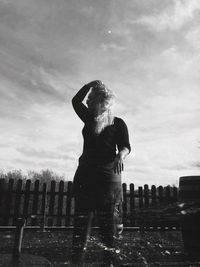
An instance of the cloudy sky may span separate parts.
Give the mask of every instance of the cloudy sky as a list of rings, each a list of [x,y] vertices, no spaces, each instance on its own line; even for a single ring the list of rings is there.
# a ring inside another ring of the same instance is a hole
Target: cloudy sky
[[[83,125],[74,112],[71,105],[71,98],[83,84],[95,79],[100,79],[116,93],[117,99],[115,114],[125,120],[129,129],[132,152],[126,160],[125,170],[122,181],[139,185],[147,184],[177,184],[180,176],[187,175],[198,175],[200,170],[200,74],[200,0],[56,0],[0,0],[0,126],[1,130],[0,141],[0,168],[4,171],[18,169],[23,171],[32,170],[50,169],[59,174],[64,174],[67,179],[72,180],[82,148],[81,130]]]

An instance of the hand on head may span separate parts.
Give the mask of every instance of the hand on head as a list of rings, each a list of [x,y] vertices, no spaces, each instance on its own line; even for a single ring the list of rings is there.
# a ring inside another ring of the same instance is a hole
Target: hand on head
[[[95,81],[90,81],[92,82],[88,83],[89,86],[93,88],[97,88],[103,85],[102,81],[98,80],[93,80]]]

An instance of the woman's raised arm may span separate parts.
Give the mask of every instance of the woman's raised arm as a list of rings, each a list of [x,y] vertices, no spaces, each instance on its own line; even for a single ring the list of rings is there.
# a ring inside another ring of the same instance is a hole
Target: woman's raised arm
[[[88,83],[81,88],[73,98],[72,101],[72,105],[75,111],[82,121],[85,122],[87,120],[88,114],[88,109],[82,102],[89,91],[90,90],[90,86],[88,86]]]
[[[102,82],[98,80],[95,80],[83,86],[77,93],[73,98],[72,100],[72,104],[75,111],[80,118],[83,122],[86,122],[87,119],[89,114],[88,109],[83,103],[83,101],[88,92],[89,92],[90,88],[97,86],[97,85]]]

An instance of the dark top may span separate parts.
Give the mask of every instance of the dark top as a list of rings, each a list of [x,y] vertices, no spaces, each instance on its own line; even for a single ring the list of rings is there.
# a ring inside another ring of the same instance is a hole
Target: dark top
[[[79,159],[79,164],[90,163],[94,163],[100,164],[109,163],[114,161],[116,155],[117,149],[120,150],[124,147],[128,147],[129,151],[131,150],[129,139],[128,130],[125,122],[121,119],[115,116],[113,125],[108,126],[98,135],[94,133],[91,129],[91,125],[92,119],[88,119],[85,123],[82,132],[84,140],[83,151],[82,155]]]

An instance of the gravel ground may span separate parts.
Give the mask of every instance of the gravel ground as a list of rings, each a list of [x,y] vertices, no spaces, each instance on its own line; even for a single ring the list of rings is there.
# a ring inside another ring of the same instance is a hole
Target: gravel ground
[[[195,267],[200,266],[200,262],[188,261],[183,252],[183,246],[180,231],[152,232],[138,232],[140,231],[130,232],[124,231],[122,239],[116,241],[116,248],[113,252],[115,258],[118,266],[147,266],[151,267],[156,266],[182,266],[180,267],[188,266]],[[57,267],[70,266],[69,259],[70,261],[70,251],[72,238],[72,234],[71,230],[55,231],[45,231],[47,232],[25,230],[24,235],[22,249],[22,253],[42,256],[48,259],[52,264],[52,266]],[[98,262],[101,262],[102,251],[106,248],[98,241],[98,234],[95,229],[92,234],[88,243],[88,247],[85,254],[85,266],[99,266]],[[0,254],[6,254],[12,252],[14,237],[14,231],[0,231]]]

